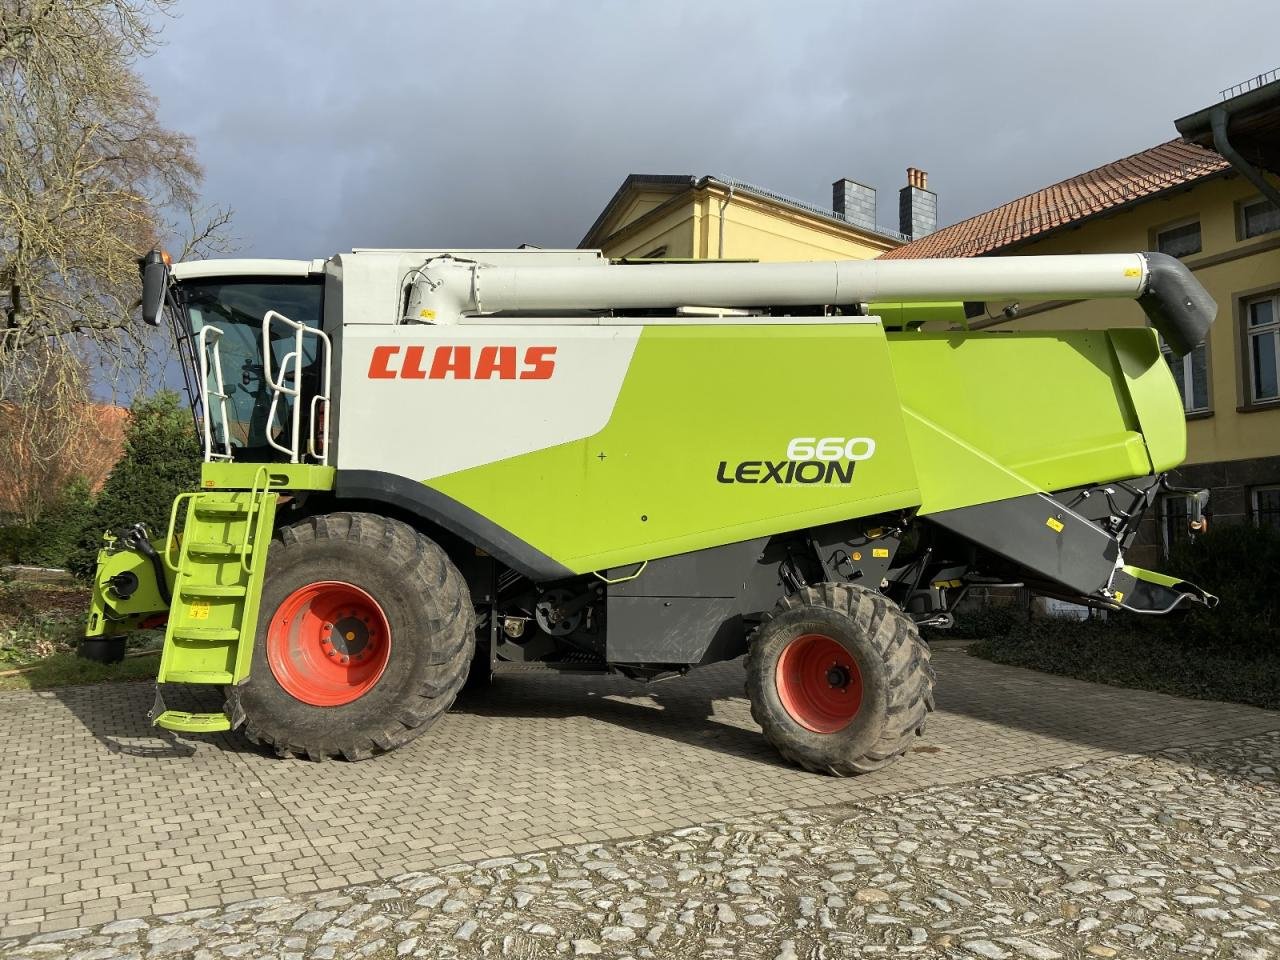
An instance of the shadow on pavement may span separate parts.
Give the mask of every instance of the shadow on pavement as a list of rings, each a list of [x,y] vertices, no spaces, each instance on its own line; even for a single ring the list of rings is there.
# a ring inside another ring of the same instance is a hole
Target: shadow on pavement
[[[683,677],[666,680],[650,686],[616,676],[539,674],[499,677],[487,688],[465,690],[452,708],[455,713],[477,716],[544,718],[586,717],[650,736],[654,736],[775,767],[789,767],[766,740],[745,712],[742,673],[725,664]],[[735,709],[716,711],[716,704],[735,702]]]
[[[109,752],[139,758],[170,759],[190,757],[196,752],[196,744],[172,732],[153,726],[146,716],[154,697],[154,685],[146,682],[105,684],[60,688],[46,693],[59,701]],[[223,697],[221,690],[207,688],[176,689],[171,685],[164,689],[168,707],[199,712],[222,709]],[[238,752],[251,752],[255,749],[240,737],[226,733],[200,737],[200,741],[214,743],[223,749]]]

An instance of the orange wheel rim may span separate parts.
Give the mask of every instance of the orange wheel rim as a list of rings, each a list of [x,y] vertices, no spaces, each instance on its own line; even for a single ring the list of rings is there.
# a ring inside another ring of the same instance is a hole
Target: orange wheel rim
[[[837,732],[850,724],[860,710],[863,692],[861,673],[851,654],[833,638],[822,634],[804,634],[790,641],[780,655],[776,670],[776,685],[782,705],[795,721],[812,732],[827,734]]]
[[[280,604],[268,626],[266,652],[272,674],[283,689],[299,701],[318,706],[337,706],[353,702],[368,693],[381,678],[389,659],[391,635],[386,615],[379,604],[365,590],[340,580],[313,583],[295,590]]]

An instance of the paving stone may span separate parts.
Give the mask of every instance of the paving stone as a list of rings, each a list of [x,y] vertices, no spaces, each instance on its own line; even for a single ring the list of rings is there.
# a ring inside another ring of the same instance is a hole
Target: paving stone
[[[1103,687],[996,666],[940,649],[939,709],[920,751],[876,776],[844,780],[809,775],[779,762],[750,720],[737,663],[709,668],[651,691],[618,679],[512,678],[496,693],[470,698],[408,748],[366,764],[285,762],[247,750],[233,734],[176,742],[145,726],[142,685],[109,685],[43,694],[0,694],[0,920],[0,956],[58,956],[102,950],[204,958],[394,956],[474,956],[629,952],[638,958],[719,954],[784,958],[816,954],[945,952],[1048,960],[1078,953],[1161,956],[1178,942],[1246,960],[1277,952],[1277,827],[1278,713]],[[81,803],[85,783],[95,785],[93,804]]]

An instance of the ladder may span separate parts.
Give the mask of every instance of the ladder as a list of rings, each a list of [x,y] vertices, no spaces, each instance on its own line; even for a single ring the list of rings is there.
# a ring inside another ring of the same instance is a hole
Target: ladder
[[[265,466],[259,470],[250,491],[204,491],[181,494],[173,503],[163,559],[175,573],[170,612],[157,680],[155,703],[148,716],[155,725],[174,731],[196,733],[230,730],[232,722],[225,712],[195,713],[166,709],[160,693],[161,683],[234,685],[248,677],[267,551],[272,532],[277,500]],[[185,522],[180,539],[175,537],[176,517],[185,504]]]

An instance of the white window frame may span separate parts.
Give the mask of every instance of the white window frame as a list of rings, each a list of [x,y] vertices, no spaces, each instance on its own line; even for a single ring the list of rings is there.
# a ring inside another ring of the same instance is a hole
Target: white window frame
[[[1152,243],[1155,250],[1163,253],[1160,247],[1160,239],[1162,235],[1193,224],[1200,228],[1200,242],[1197,249],[1177,256],[1183,258],[1196,255],[1203,251],[1203,229],[1198,216],[1194,216],[1160,226],[1153,229]]]
[[[1255,525],[1261,526],[1261,517],[1260,519],[1261,508],[1259,500],[1259,494],[1263,492],[1272,492],[1280,494],[1280,484],[1264,484],[1255,486],[1250,489],[1250,502],[1251,516]],[[1280,527],[1280,520],[1277,520],[1277,526]]]
[[[1181,364],[1182,374],[1181,399],[1185,415],[1208,413],[1212,412],[1212,393],[1208,345],[1207,341],[1181,357],[1175,357],[1160,337],[1160,351],[1168,364]],[[1193,357],[1196,351],[1204,351],[1205,389],[1205,405],[1200,407],[1194,406]]]
[[[1269,404],[1280,401],[1280,293],[1273,292],[1265,295],[1246,298],[1243,303],[1242,320],[1242,334],[1245,341],[1243,347],[1245,398],[1247,405]],[[1271,341],[1275,357],[1278,383],[1277,395],[1260,398],[1254,377],[1255,361],[1255,338],[1264,333],[1272,333],[1276,334]],[[1251,325],[1251,308],[1254,304],[1269,300],[1272,305],[1272,322],[1256,327]]]
[[[1267,231],[1254,234],[1249,234],[1247,230],[1247,221],[1246,210],[1251,207],[1268,204],[1270,202],[1266,197],[1256,196],[1251,199],[1240,201],[1237,208],[1237,227],[1238,239],[1242,241],[1252,239],[1276,232],[1280,230],[1280,226]]]

